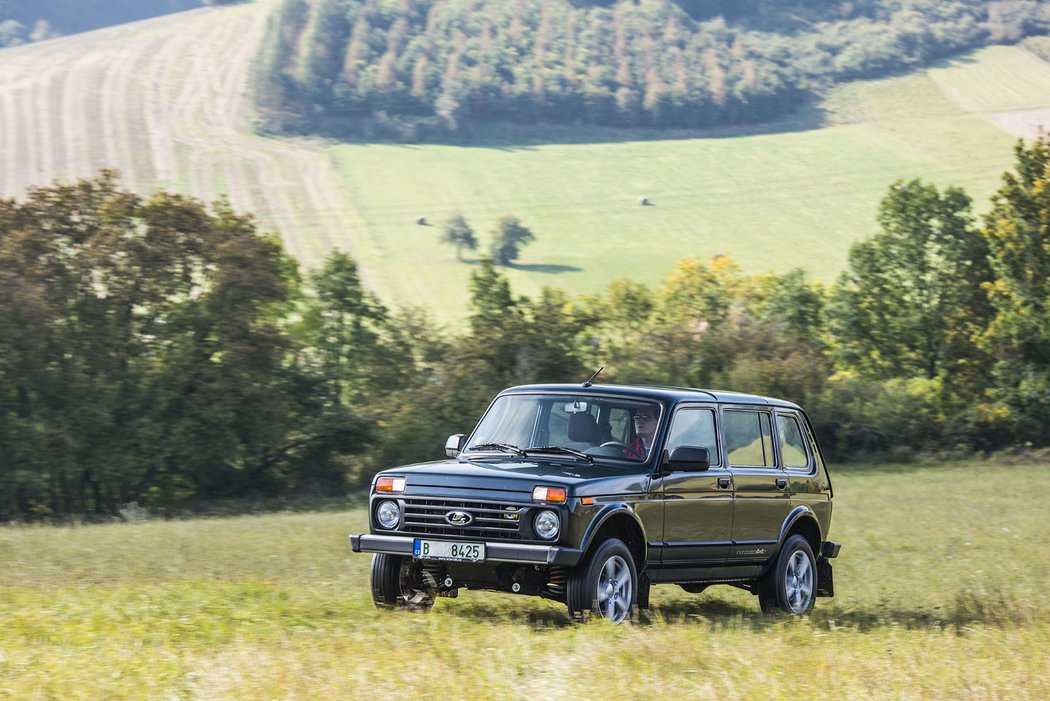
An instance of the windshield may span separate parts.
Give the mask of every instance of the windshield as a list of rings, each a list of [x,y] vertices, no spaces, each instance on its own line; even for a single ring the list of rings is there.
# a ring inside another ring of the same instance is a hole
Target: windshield
[[[601,458],[640,464],[647,460],[653,445],[660,417],[660,404],[653,402],[589,395],[579,396],[559,394],[502,395],[492,405],[468,441],[465,454],[499,452],[512,456],[556,455],[568,459],[591,461]]]

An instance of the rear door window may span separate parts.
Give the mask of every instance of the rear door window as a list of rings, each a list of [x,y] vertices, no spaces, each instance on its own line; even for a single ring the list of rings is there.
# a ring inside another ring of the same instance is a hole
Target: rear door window
[[[773,453],[770,415],[764,412],[740,410],[725,410],[723,417],[723,427],[729,465],[748,467],[771,467],[775,465],[775,459]]]

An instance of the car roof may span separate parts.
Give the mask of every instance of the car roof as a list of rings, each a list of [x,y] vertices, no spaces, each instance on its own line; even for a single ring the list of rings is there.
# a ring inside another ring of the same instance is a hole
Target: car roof
[[[527,392],[547,392],[580,395],[590,394],[628,396],[643,399],[654,399],[672,403],[684,401],[693,401],[716,402],[730,404],[749,404],[800,409],[797,404],[782,399],[750,394],[727,391],[665,386],[647,385],[595,384],[588,386],[580,384],[537,384],[513,386],[504,390],[500,394]]]

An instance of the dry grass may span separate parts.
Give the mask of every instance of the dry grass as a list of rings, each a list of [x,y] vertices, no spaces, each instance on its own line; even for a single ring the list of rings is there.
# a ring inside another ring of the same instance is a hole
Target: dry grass
[[[1044,699],[1050,696],[1050,601],[1044,592],[1050,569],[1044,538],[1050,523],[1039,489],[1050,474],[1050,465],[970,464],[909,470],[857,468],[837,471],[834,536],[846,545],[836,565],[837,598],[819,600],[814,615],[802,620],[762,617],[753,598],[737,590],[717,587],[695,596],[668,586],[653,588],[653,610],[637,625],[570,624],[559,605],[542,600],[476,592],[440,602],[429,615],[377,611],[371,604],[367,580],[368,556],[349,554],[344,536],[364,527],[364,512],[289,514],[70,528],[10,527],[0,533],[0,699],[115,699],[380,698],[590,698],[607,693],[631,698]]]

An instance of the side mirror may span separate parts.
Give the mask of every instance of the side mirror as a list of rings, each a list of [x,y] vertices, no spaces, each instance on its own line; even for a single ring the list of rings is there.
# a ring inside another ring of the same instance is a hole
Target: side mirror
[[[448,457],[453,458],[458,456],[465,446],[466,438],[465,434],[452,434],[447,440],[445,446],[445,452]]]
[[[710,457],[708,448],[690,446],[680,446],[675,448],[665,460],[663,467],[666,472],[682,471],[697,472],[709,470],[710,464]]]

